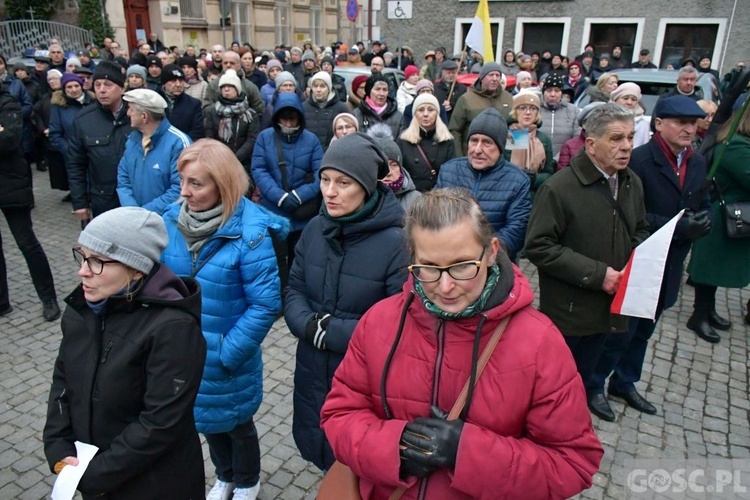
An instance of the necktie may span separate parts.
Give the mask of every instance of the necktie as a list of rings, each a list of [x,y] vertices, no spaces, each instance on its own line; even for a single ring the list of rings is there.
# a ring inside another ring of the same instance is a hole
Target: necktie
[[[613,198],[617,199],[617,178],[614,176],[608,177],[608,181]]]

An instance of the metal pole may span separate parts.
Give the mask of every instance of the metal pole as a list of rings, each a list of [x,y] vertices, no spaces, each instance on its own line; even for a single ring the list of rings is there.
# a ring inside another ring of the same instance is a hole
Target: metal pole
[[[398,69],[402,69],[402,59],[403,49],[402,44],[403,24],[404,24],[403,20],[397,22],[399,22],[398,38],[398,42],[397,45],[399,49],[398,65]]]
[[[373,0],[368,0],[368,40],[372,41],[372,27],[373,7]]]

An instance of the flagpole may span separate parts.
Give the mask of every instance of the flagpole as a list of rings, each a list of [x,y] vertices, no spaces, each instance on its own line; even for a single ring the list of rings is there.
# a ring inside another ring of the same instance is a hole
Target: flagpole
[[[466,44],[462,52],[456,77],[453,81],[448,95],[446,99],[450,102],[452,95],[454,91],[458,75],[460,74],[461,69],[463,65],[464,59],[467,53],[468,46]]]

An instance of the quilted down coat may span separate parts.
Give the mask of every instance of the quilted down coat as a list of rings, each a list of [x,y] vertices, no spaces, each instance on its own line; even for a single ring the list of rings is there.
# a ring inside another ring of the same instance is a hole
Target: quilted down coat
[[[296,197],[291,194],[287,197],[293,201],[300,200],[292,209],[318,196],[320,192],[318,173],[323,155],[323,151],[317,137],[306,129],[305,116],[300,102],[296,94],[279,94],[274,106],[273,127],[263,130],[258,136],[253,153],[251,170],[253,179],[260,191],[261,205],[279,215],[290,217],[290,213],[281,208],[280,204],[288,190],[283,188],[276,143],[277,137],[281,140],[283,153],[286,165],[288,187],[296,193]],[[292,107],[301,114],[301,126],[299,131],[292,135],[284,135],[280,130],[276,116],[282,108]],[[302,230],[308,221],[304,220],[292,220],[292,231]],[[291,204],[283,204],[285,208]]]
[[[470,190],[479,203],[511,258],[522,249],[531,210],[530,191],[530,182],[527,175],[520,169],[504,159],[500,158],[495,166],[476,171],[470,164],[466,156],[452,160],[442,165],[435,188],[460,187]]]
[[[336,94],[331,92],[329,100],[322,104],[317,103],[312,96],[303,103],[307,130],[308,130],[317,136],[324,151],[326,150],[334,135],[332,126],[334,118],[339,114],[348,112],[348,108],[345,103],[338,100]]]
[[[428,312],[414,291],[411,277],[400,294],[379,302],[364,315],[357,326],[346,355],[334,377],[333,386],[321,412],[321,423],[338,460],[349,466],[360,479],[359,486],[363,499],[387,499],[398,486],[408,488],[402,499],[558,499],[571,497],[589,486],[604,454],[589,417],[584,388],[568,349],[552,321],[532,307],[533,293],[526,278],[505,259],[500,275],[514,276],[505,287],[498,283],[485,311],[474,317],[452,321],[442,320]],[[471,374],[474,337],[479,333],[482,350],[500,321],[512,313],[512,317],[475,388],[463,426],[454,469],[440,468],[423,481],[411,476],[405,481],[400,479],[399,441],[407,422],[430,415],[431,404],[448,413]],[[385,392],[391,418],[385,414],[381,383],[386,373]],[[396,339],[401,314],[406,313],[402,334]]]
[[[227,432],[248,421],[260,406],[263,392],[261,344],[281,309],[280,290],[277,264],[269,232],[275,229],[274,225],[261,209],[248,200],[243,198],[231,218],[210,237],[194,259],[176,224],[181,204],[171,204],[163,216],[168,230],[169,244],[161,257],[179,276],[192,276],[200,283],[202,294],[202,328],[208,349],[205,367],[194,411],[198,431],[207,434]]]
[[[74,118],[83,108],[92,102],[94,94],[87,91],[85,95],[83,104],[66,96],[62,90],[53,92],[51,99],[49,124],[49,141],[53,148],[64,155],[67,155],[69,137],[72,132]]]
[[[319,415],[324,400],[331,387],[332,378],[347,349],[351,335],[363,314],[376,302],[399,292],[407,276],[408,255],[402,226],[404,214],[392,192],[383,183],[378,183],[378,190],[382,197],[371,216],[361,222],[341,224],[321,215],[313,219],[305,229],[296,247],[294,263],[291,270],[285,308],[285,317],[290,330],[299,340],[296,356],[293,433],[295,441],[303,457],[322,469],[330,467],[335,459],[320,427]],[[329,313],[332,318],[326,329],[326,349],[320,350],[306,339],[306,326],[316,313]]]

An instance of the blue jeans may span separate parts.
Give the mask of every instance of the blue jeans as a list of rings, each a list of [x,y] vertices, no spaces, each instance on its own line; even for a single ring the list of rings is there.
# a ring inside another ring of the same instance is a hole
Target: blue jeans
[[[605,342],[607,338],[617,334],[610,335],[609,333],[598,333],[593,335],[583,336],[564,336],[565,341],[569,348],[574,358],[577,369],[582,379],[587,394],[591,394],[590,387],[593,385],[591,379],[599,358],[604,348]]]
[[[609,389],[615,392],[624,393],[635,390],[635,383],[640,380],[642,369],[649,340],[655,330],[656,324],[662,312],[658,307],[654,321],[646,318],[630,318],[629,327],[626,333],[610,335],[591,378],[591,392],[596,393],[604,393],[604,381],[610,376]]]
[[[261,468],[259,443],[257,431],[252,418],[247,422],[239,425],[227,433],[205,435],[208,443],[211,459],[215,467],[218,479],[225,482],[234,482],[236,488],[249,488],[256,485],[259,481]]]

